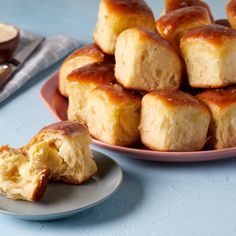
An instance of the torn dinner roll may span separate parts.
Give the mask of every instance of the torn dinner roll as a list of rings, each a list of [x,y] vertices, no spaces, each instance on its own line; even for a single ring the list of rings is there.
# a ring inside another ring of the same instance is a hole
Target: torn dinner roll
[[[50,170],[46,166],[38,164],[35,160],[29,161],[28,155],[21,149],[14,149],[7,146],[2,146],[0,149],[0,194],[12,199],[19,200],[36,201],[40,200],[45,190],[49,180],[50,174]]]
[[[88,129],[84,126],[77,122],[66,121],[62,122],[59,122],[45,127],[24,147],[24,151],[29,155],[30,162],[35,162],[39,165],[47,167],[50,171],[50,178],[56,181],[62,181],[66,183],[73,184],[80,184],[84,182],[89,179],[97,173],[97,167],[95,161],[93,160],[93,156],[89,146],[91,142],[91,138]]]

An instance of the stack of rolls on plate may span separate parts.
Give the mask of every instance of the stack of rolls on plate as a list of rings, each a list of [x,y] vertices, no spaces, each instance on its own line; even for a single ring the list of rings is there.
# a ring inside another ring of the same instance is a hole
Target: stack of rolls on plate
[[[94,43],[79,48],[67,58],[61,67],[59,75],[59,90],[62,95],[68,97],[69,102],[68,113],[68,119],[81,122],[87,126],[91,135],[98,140],[113,145],[137,147],[142,144],[152,150],[176,152],[185,151],[196,151],[208,149],[222,149],[236,146],[236,86],[236,33],[236,0],[231,0],[226,7],[228,19],[215,20],[208,4],[201,0],[165,0],[164,9],[159,19],[155,20],[153,12],[144,0],[101,0],[99,8],[97,24],[93,37]]]

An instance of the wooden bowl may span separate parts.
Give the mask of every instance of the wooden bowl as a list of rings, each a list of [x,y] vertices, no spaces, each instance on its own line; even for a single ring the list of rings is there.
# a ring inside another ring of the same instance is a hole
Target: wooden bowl
[[[11,58],[17,47],[19,42],[19,35],[20,37],[19,30],[14,26],[9,24],[1,23],[0,24],[0,64],[1,64],[7,61]]]

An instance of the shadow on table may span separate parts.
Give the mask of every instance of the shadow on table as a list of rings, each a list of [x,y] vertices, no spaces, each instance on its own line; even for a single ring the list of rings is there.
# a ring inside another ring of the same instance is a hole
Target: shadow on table
[[[103,223],[107,223],[121,217],[126,217],[124,216],[133,212],[142,201],[144,193],[143,184],[142,186],[142,181],[132,174],[128,173],[124,170],[123,173],[123,181],[118,191],[110,198],[106,200],[101,204],[79,214],[75,216],[59,221],[63,224],[58,224],[56,221],[47,222],[54,227],[60,227],[60,225],[64,228],[67,227],[73,227],[77,226],[80,227],[94,225]]]

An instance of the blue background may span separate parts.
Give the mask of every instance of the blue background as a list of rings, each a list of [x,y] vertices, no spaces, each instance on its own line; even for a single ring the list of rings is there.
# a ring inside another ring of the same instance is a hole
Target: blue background
[[[47,236],[56,235],[103,235],[162,235],[167,236],[179,235],[183,236],[198,235],[210,236],[236,235],[236,164],[235,159],[207,163],[189,164],[176,164],[158,163],[132,160],[114,153],[112,157],[120,164],[124,171],[124,181],[119,191],[103,203],[78,215],[61,221],[45,222],[29,222],[15,219],[5,215],[0,215],[0,235],[42,235]],[[22,28],[45,36],[59,34],[69,35],[79,39],[81,43],[88,43],[92,40],[91,36],[95,26],[99,1],[91,0],[43,0],[39,1],[33,0],[8,0],[1,1],[0,14],[0,21],[13,23]],[[60,62],[58,64],[34,78],[12,97],[0,105],[0,145],[7,144],[16,147],[24,145],[42,127],[55,121],[53,117],[39,98],[39,91],[42,84],[49,76],[59,68]],[[225,6],[228,1],[218,0],[208,0],[216,19],[225,17]],[[158,0],[147,1],[152,8],[157,18],[162,9],[162,1]]]

